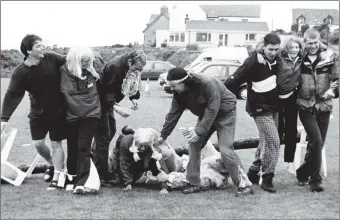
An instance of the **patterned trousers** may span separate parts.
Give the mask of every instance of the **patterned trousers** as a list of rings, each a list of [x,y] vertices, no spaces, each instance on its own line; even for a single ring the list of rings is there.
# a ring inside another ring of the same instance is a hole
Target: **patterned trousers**
[[[278,132],[278,113],[273,113],[272,115],[262,116],[258,116],[254,117],[255,122],[258,128],[260,138],[259,145],[256,151],[255,156],[255,160],[249,169],[254,171],[259,172],[262,165],[262,175],[268,174],[270,173],[274,173],[278,161],[280,144],[280,140]]]

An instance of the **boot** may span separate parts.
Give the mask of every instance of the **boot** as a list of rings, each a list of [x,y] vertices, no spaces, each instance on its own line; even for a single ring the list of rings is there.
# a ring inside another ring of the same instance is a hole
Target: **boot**
[[[260,178],[259,173],[259,172],[254,171],[250,169],[249,168],[247,175],[250,182],[252,182],[252,184],[254,184],[258,185],[259,183]]]
[[[250,195],[250,194],[254,194],[254,191],[251,186],[246,186],[248,187],[238,187],[235,193],[235,195],[236,197]]]
[[[276,190],[273,185],[272,180],[273,182],[274,173],[268,173],[270,174],[266,174],[262,175],[262,181],[261,188],[268,192],[272,193],[276,193]]]
[[[310,183],[310,188],[312,192],[320,192],[324,191],[324,189],[321,185],[321,183],[317,183],[319,182],[315,183]]]

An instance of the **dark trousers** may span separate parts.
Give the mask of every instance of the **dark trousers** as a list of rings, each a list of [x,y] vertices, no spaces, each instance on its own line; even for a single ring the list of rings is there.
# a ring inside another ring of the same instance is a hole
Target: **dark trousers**
[[[102,109],[102,115],[100,125],[94,136],[95,140],[92,147],[94,155],[94,162],[98,171],[99,175],[101,179],[109,177],[108,176],[108,159],[110,142],[111,142],[116,132],[116,122],[115,120],[113,111],[111,111],[106,109]]]
[[[321,164],[322,160],[322,151],[325,140],[327,133],[329,122],[330,112],[321,112],[316,114],[310,113],[312,112],[304,111],[300,110],[299,113],[300,119],[304,127],[309,138],[307,146],[305,158],[303,163],[297,170],[297,178],[302,181],[307,181],[310,176],[310,183],[314,184],[315,183],[321,183],[322,179],[320,175]]]
[[[94,133],[98,126],[100,120],[95,118],[86,118],[77,121],[68,123],[67,144],[68,157],[67,158],[67,165],[68,173],[72,175],[77,175],[75,182],[75,186],[84,186],[88,178],[90,170],[90,154],[91,144],[94,134]]]
[[[296,101],[297,97],[295,91],[291,96],[285,99],[280,99],[279,97],[279,126],[278,130],[279,132],[280,140],[284,140],[284,146],[285,144],[284,153],[284,162],[293,162],[296,148],[297,125],[297,117],[298,113]]]

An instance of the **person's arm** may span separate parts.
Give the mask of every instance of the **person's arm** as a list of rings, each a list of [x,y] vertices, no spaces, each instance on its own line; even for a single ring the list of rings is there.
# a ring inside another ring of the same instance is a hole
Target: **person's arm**
[[[170,110],[167,115],[161,133],[160,137],[164,139],[162,140],[166,140],[168,136],[172,133],[173,130],[176,126],[180,118],[184,111],[184,108],[181,107],[177,101],[175,97],[173,97],[171,106]]]
[[[55,58],[58,66],[58,68],[59,68],[66,63],[66,55],[62,55],[52,51],[50,52],[49,52],[46,54],[44,55],[49,55],[53,56],[54,60]]]
[[[332,91],[334,94],[334,98],[338,98],[339,96],[339,55],[336,51],[335,53],[334,62],[332,69],[332,73],[331,78],[332,81],[330,89],[332,89]]]
[[[258,62],[257,59],[257,53],[255,52],[253,52],[244,62],[233,74],[228,77],[224,83],[224,84],[227,88],[229,90],[235,94],[236,96],[240,85],[241,85],[247,81],[249,77],[250,70],[255,63]]]
[[[205,110],[203,118],[198,123],[195,128],[195,132],[200,136],[204,136],[208,134],[208,132],[210,129],[212,124],[215,120],[220,108],[221,98],[221,94],[217,86],[215,85],[210,81],[208,82],[203,84],[202,88],[201,86],[201,91],[203,96],[206,101],[207,99],[207,106]]]
[[[9,122],[8,121],[13,113],[16,109],[22,100],[25,94],[26,88],[26,78],[24,72],[22,72],[20,66],[13,71],[9,86],[5,95],[4,100],[2,106],[2,110],[1,121],[5,122]]]

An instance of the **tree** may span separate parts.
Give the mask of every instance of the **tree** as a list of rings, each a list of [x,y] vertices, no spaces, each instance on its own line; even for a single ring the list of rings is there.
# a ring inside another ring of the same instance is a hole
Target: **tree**
[[[133,47],[132,43],[129,43],[128,48],[132,48]]]
[[[291,27],[291,31],[292,31],[296,33],[298,32],[298,26],[299,28],[298,24],[293,24]]]
[[[305,24],[301,26],[301,31],[302,37],[307,29],[308,30],[310,26],[307,24]]]

